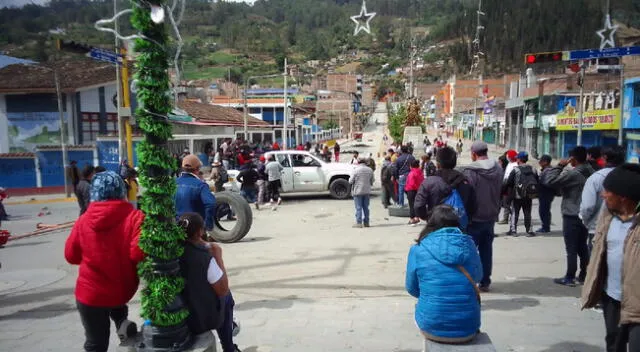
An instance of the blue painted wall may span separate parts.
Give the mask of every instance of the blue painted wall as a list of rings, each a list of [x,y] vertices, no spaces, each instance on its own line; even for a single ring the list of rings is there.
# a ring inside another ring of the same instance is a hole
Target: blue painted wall
[[[60,150],[48,150],[46,151],[40,151],[36,154],[38,158],[40,166],[43,187],[58,186],[64,186],[64,180],[62,154]],[[83,151],[75,151],[68,151],[67,154],[68,161],[70,162],[75,160],[80,171],[87,165],[93,165],[93,151],[89,150]]]
[[[117,141],[97,141],[96,144],[98,155],[98,164],[105,167],[106,169],[111,171],[118,172],[119,170],[118,155],[118,145]],[[133,152],[133,166],[136,167],[137,165],[137,146],[139,143],[138,141],[134,141]]]
[[[30,188],[37,187],[35,167],[35,158],[0,158],[0,186],[7,188]]]

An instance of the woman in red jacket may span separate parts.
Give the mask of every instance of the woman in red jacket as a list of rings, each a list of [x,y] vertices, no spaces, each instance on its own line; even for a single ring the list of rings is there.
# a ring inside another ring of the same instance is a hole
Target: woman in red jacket
[[[108,348],[110,329],[110,318],[114,321],[118,334],[121,339],[135,335],[137,328],[135,324],[127,319],[128,313],[127,304],[136,292],[139,283],[135,267],[143,258],[143,253],[138,246],[138,239],[144,215],[141,211],[135,209],[126,199],[126,187],[121,177],[114,172],[106,171],[95,175],[92,180],[90,195],[91,202],[86,212],[78,218],[65,245],[65,257],[68,262],[80,266],[75,291],[77,306],[85,332],[86,340],[84,344],[85,351],[107,352]]]
[[[405,190],[409,204],[410,212],[410,216],[409,225],[414,226],[420,222],[420,218],[417,216],[414,205],[415,199],[420,186],[424,180],[424,176],[422,171],[418,160],[413,160],[410,166],[410,171],[407,177],[405,186]]]

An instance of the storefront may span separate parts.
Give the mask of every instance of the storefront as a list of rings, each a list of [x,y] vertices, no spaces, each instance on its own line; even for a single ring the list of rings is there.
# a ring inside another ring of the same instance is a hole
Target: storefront
[[[627,161],[635,163],[639,163],[640,155],[640,77],[631,79],[625,81],[625,95],[624,114],[623,125],[627,148]]]
[[[605,110],[593,110],[584,112],[582,128],[583,132],[581,145],[586,147],[595,146],[617,145],[618,132],[620,125],[620,109],[607,109]],[[578,114],[574,109],[566,109],[557,115],[556,124],[556,130],[562,134],[562,149],[559,156],[565,157],[568,156],[569,151],[577,146]]]

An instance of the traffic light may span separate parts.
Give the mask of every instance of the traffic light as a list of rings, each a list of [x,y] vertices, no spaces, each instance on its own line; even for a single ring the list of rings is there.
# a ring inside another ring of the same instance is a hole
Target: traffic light
[[[64,41],[60,39],[56,39],[56,49],[62,51],[79,54],[86,54],[92,50],[92,47],[86,44],[74,42],[75,41]]]
[[[555,62],[559,62],[564,61],[563,59],[564,53],[561,51],[554,52],[547,52],[543,53],[525,54],[525,64],[529,65],[533,64],[544,63]]]

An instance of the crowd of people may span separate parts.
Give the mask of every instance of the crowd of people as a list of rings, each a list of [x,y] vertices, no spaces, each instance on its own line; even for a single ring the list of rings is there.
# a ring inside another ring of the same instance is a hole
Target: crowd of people
[[[640,216],[640,165],[625,163],[625,150],[621,147],[592,148],[576,147],[569,152],[570,157],[559,161],[552,167],[552,157],[544,155],[539,158],[539,170],[528,164],[528,152],[510,150],[495,160],[489,159],[487,143],[475,141],[470,148],[472,164],[457,167],[457,158],[463,143],[455,149],[445,146],[434,148],[437,169],[432,174],[429,170],[429,155],[419,164],[406,149],[389,150],[382,173],[383,203],[387,207],[392,199],[402,207],[406,193],[410,209],[410,226],[426,220],[426,225],[409,254],[406,275],[406,288],[411,295],[418,298],[415,314],[416,322],[426,339],[447,343],[461,343],[471,340],[477,333],[480,326],[480,292],[490,291],[496,222],[503,207],[503,217],[499,223],[510,225],[506,235],[516,236],[520,210],[524,213],[525,232],[529,237],[551,232],[551,205],[555,197],[561,197],[562,229],[566,253],[566,272],[562,277],[553,279],[554,283],[566,286],[582,285],[582,308],[602,307],[605,323],[607,352],[640,350],[640,270],[636,270],[640,254],[635,245],[640,242]],[[541,227],[533,232],[531,215],[534,199],[538,200]]]

